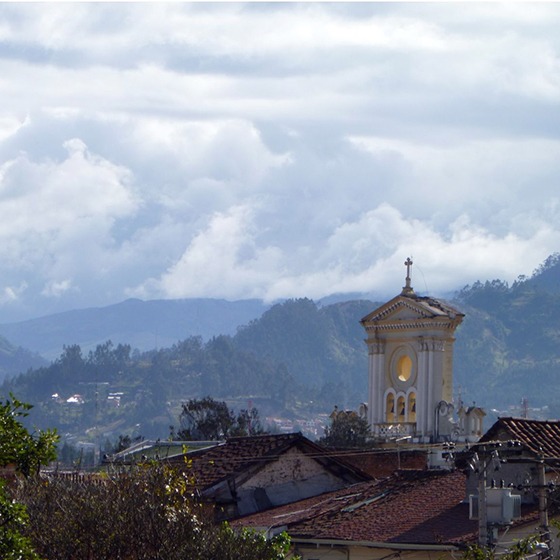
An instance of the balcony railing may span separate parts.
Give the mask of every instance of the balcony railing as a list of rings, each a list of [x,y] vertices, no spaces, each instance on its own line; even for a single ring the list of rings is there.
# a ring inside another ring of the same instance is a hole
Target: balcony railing
[[[374,432],[376,436],[384,438],[389,438],[403,436],[414,436],[416,432],[416,422],[404,422],[402,423],[379,423],[374,425]]]

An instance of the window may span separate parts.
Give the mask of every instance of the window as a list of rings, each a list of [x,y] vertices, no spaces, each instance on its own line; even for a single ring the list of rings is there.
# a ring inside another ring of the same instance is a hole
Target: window
[[[388,393],[386,399],[386,423],[395,423],[395,397],[393,393]]]
[[[410,422],[416,422],[416,395],[414,392],[410,392],[408,396],[408,416],[407,421]]]
[[[397,401],[398,422],[405,422],[406,416],[405,398],[402,396],[400,396]]]
[[[397,372],[397,376],[400,381],[405,382],[409,380],[411,376],[413,364],[411,358],[407,355],[403,355],[398,359],[396,371]]]

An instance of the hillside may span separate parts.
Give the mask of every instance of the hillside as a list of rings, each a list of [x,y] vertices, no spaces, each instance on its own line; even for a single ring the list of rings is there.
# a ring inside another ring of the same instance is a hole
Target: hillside
[[[234,334],[237,328],[260,316],[269,306],[258,300],[229,301],[209,298],[205,299],[162,300],[142,301],[134,298],[111,306],[68,311],[21,322],[0,324],[0,335],[18,346],[29,348],[50,360],[57,358],[62,352],[64,346],[79,344],[83,351],[95,350],[96,346],[110,340],[114,343],[128,344],[142,351],[167,347],[190,336],[200,336],[207,339],[218,334]]]
[[[274,305],[236,329],[229,323],[229,333],[208,338],[188,336],[170,346],[148,351],[133,350],[131,345],[106,342],[87,351],[78,344],[70,344],[52,364],[24,373],[0,388],[2,395],[12,390],[18,397],[37,405],[34,418],[39,426],[55,426],[65,433],[91,434],[94,427],[103,435],[140,432],[147,437],[166,437],[169,425],[176,423],[181,402],[189,398],[210,395],[243,407],[249,399],[265,413],[300,419],[319,413],[329,413],[334,405],[355,408],[367,398],[367,353],[359,320],[380,304],[366,300],[342,301],[322,305],[305,298]],[[468,404],[474,402],[490,411],[495,408],[509,414],[518,414],[521,398],[527,398],[536,415],[560,417],[560,385],[556,383],[560,361],[558,342],[560,338],[560,261],[554,255],[529,278],[520,278],[512,286],[498,280],[476,283],[461,290],[451,303],[467,315],[456,333],[454,394]],[[158,317],[151,317],[151,324],[159,324]],[[136,325],[137,332],[142,332],[142,325]]]
[[[0,381],[19,373],[24,372],[30,369],[40,367],[48,363],[41,356],[21,347],[17,347],[10,342],[5,338],[0,335]]]
[[[457,303],[467,315],[457,334],[456,384],[461,383],[468,388],[472,397],[485,406],[503,408],[513,404],[519,404],[522,398],[527,398],[531,406],[537,408],[548,406],[550,410],[542,413],[552,417],[560,417],[560,387],[557,382],[560,370],[560,261],[557,255],[553,255],[529,278],[518,279],[511,287],[500,281],[477,283],[462,290],[457,297]]]

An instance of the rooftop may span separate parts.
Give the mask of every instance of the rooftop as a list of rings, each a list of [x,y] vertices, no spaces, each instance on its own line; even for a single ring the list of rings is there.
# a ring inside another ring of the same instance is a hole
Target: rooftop
[[[483,443],[499,439],[503,440],[505,435],[509,439],[520,441],[525,448],[536,455],[540,455],[545,459],[553,459],[560,460],[560,420],[534,420],[521,418],[506,417],[499,418],[480,440],[479,443]]]
[[[286,528],[292,538],[302,538],[315,540],[326,539],[367,542],[436,545],[448,544],[452,545],[477,541],[477,521],[468,520],[468,504],[463,502],[465,498],[465,475],[458,471],[449,472],[443,471],[411,470],[399,472],[383,480],[355,484],[345,489],[321,495],[239,519],[233,525],[260,528]]]
[[[197,486],[201,489],[207,488],[231,476],[252,471],[277,458],[290,448],[297,447],[330,470],[351,482],[358,480],[367,480],[371,478],[357,467],[351,465],[342,459],[333,456],[328,450],[306,438],[299,432],[289,434],[280,434],[231,438],[212,447],[188,451],[186,455],[170,458],[169,462],[175,465],[182,463],[188,464],[189,470],[192,474]]]

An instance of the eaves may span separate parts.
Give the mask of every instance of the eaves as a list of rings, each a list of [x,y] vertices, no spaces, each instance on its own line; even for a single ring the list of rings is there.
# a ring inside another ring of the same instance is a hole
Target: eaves
[[[441,552],[446,551],[458,551],[462,550],[460,546],[449,544],[424,544],[402,543],[367,541],[346,540],[338,539],[326,539],[300,538],[291,536],[291,543],[294,544],[320,546],[353,546],[382,549],[406,551],[437,551]]]

